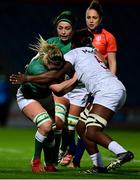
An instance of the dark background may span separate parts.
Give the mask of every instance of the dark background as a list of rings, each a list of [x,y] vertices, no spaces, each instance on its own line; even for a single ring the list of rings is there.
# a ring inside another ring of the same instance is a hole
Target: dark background
[[[35,43],[39,33],[46,39],[54,35],[54,28],[52,22],[54,18],[63,10],[71,10],[78,18],[77,28],[85,27],[85,11],[91,1],[89,0],[51,0],[53,1],[47,0],[28,0],[11,1],[6,0],[0,2],[0,63],[8,76],[12,73],[16,73],[19,71],[24,72],[24,67],[30,60],[35,54],[28,48],[30,43],[31,44]],[[140,74],[139,70],[140,64],[140,45],[139,47],[140,39],[140,1],[131,0],[117,0],[100,0],[103,7],[104,13],[104,27],[109,31],[113,33],[117,40],[118,47],[117,58],[118,70],[117,74],[119,78],[124,84],[126,87],[128,96],[126,104],[127,107],[140,107]],[[12,91],[15,91],[15,86],[12,86]]]

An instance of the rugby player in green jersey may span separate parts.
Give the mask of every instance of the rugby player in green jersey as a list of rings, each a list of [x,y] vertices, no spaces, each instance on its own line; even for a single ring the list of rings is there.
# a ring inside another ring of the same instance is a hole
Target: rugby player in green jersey
[[[57,46],[53,44],[48,44],[40,35],[39,43],[38,41],[37,45],[32,46],[32,49],[36,51],[38,53],[37,56],[32,59],[28,65],[25,72],[26,75],[35,75],[40,74],[44,72],[49,72],[51,71],[56,74],[56,75],[52,77],[50,76],[45,84],[28,82],[21,85],[20,86],[17,92],[17,102],[20,109],[27,118],[34,122],[37,127],[37,131],[35,135],[35,150],[33,158],[31,162],[32,167],[32,171],[36,173],[40,173],[42,171],[40,163],[41,156],[41,152],[43,147],[43,143],[46,139],[49,142],[53,132],[52,129],[53,124],[55,121],[55,106],[53,97],[52,92],[57,95],[63,95],[65,92],[60,88],[59,83],[57,86],[56,82],[57,83],[63,82],[60,84],[63,84],[65,88],[65,81],[61,82],[64,80],[64,76],[60,76],[63,78],[57,78],[57,71],[61,68],[62,68],[64,64],[64,60],[62,52],[61,52]],[[77,80],[74,78],[66,81],[70,81],[72,80],[72,83]],[[54,91],[54,87],[58,89]]]

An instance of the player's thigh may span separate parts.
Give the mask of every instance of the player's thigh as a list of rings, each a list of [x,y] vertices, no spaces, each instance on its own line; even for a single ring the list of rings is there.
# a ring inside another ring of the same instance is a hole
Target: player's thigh
[[[84,108],[73,104],[70,104],[70,106],[68,114],[75,115],[73,116],[78,116],[79,118],[80,114]]]
[[[46,111],[38,101],[34,101],[24,107],[22,110],[22,111],[29,119],[33,120],[37,115],[43,113],[41,112],[46,112]]]
[[[62,104],[66,106],[67,108],[69,106],[69,102],[68,98],[66,98],[63,96],[59,97],[55,95],[53,95],[55,103]]]

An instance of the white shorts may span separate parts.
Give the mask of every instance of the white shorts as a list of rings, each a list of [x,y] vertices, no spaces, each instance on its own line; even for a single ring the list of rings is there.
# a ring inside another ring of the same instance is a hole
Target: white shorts
[[[16,95],[17,99],[17,103],[21,111],[22,109],[23,111],[23,108],[33,102],[35,102],[35,100],[33,99],[25,99],[23,95],[23,94],[19,88]]]
[[[126,100],[126,91],[122,89],[118,89],[120,90],[112,91],[112,93],[110,89],[110,92],[106,91],[101,91],[97,92],[95,96],[94,97],[93,104],[99,104],[106,107],[107,108],[115,112],[121,108],[124,104]]]
[[[42,99],[36,99],[38,100],[32,99],[26,99],[20,89],[18,89],[16,97],[17,97],[17,103],[21,111],[23,110],[23,108],[30,104],[30,103],[38,101],[38,103],[39,101],[41,105],[47,110],[55,109],[54,108],[54,100],[52,94],[49,94],[51,95],[47,97]]]
[[[71,102],[69,103],[77,106],[84,107],[85,107],[86,103],[87,103],[88,95],[89,94],[86,88],[76,88],[74,89],[70,92],[63,96]]]

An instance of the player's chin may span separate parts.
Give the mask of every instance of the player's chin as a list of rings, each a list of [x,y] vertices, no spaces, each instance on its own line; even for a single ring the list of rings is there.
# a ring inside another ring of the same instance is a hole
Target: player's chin
[[[61,41],[68,41],[69,39],[69,37],[62,37],[61,35],[61,39],[60,37]]]

